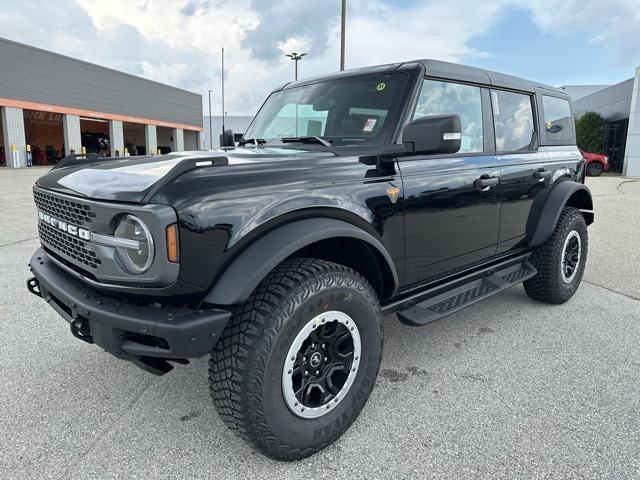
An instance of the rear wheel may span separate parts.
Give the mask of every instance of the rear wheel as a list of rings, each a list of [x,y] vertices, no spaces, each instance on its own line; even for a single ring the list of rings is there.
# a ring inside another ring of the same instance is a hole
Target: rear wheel
[[[587,167],[587,173],[591,176],[597,177],[598,176],[603,172],[603,167],[600,163],[596,162],[591,162]]]
[[[309,456],[327,446],[341,435],[355,419],[366,402],[375,382],[382,354],[382,318],[375,292],[363,277],[349,268],[322,260],[303,258],[285,261],[269,274],[243,306],[237,308],[221,339],[212,353],[209,374],[211,391],[215,407],[225,424],[261,453],[278,460],[295,460]]]
[[[531,298],[549,303],[562,304],[573,296],[581,281],[586,263],[588,243],[587,227],[583,216],[578,209],[571,207],[565,207],[562,211],[555,229],[550,238],[543,244],[535,249],[531,257],[531,261],[538,271],[537,275],[524,282],[525,291]]]

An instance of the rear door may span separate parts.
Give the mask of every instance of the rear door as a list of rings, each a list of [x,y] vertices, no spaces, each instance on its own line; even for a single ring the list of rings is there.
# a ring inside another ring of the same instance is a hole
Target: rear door
[[[548,184],[547,155],[538,149],[538,136],[535,115],[535,98],[533,94],[500,90],[491,90],[497,157],[501,171],[501,181],[498,189],[501,196],[500,230],[497,253],[503,253],[518,247],[525,237],[527,221],[533,200]]]
[[[413,118],[429,115],[458,114],[462,121],[462,146],[459,153],[451,155],[429,156],[413,156],[398,160],[398,165],[403,179],[405,219],[405,285],[417,284],[495,255],[499,228],[499,196],[497,188],[500,173],[492,145],[492,124],[489,91],[478,86],[425,78]]]
[[[546,136],[559,134],[573,138],[572,122],[571,117],[547,122],[539,118],[537,104],[541,99],[530,93],[492,89],[491,93],[497,157],[501,172],[499,190],[501,199],[500,229],[497,254],[504,253],[521,248],[526,244],[528,223],[534,200],[539,197],[544,197],[554,183],[572,175],[567,163],[571,156],[574,165],[578,155],[576,147],[539,147],[541,136],[540,129],[544,128],[542,135]]]

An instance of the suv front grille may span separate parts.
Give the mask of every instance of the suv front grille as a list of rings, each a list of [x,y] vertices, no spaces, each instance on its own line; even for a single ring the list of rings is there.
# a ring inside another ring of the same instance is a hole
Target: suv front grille
[[[78,225],[88,224],[92,223],[96,215],[91,210],[90,206],[86,204],[57,197],[38,190],[34,190],[34,199],[38,210],[42,211],[67,222]]]
[[[90,249],[90,245],[86,242],[82,240],[70,235],[43,222],[39,222],[38,225],[41,241],[45,243],[55,251],[59,252],[69,257],[77,262],[89,267],[96,270],[102,262],[94,251]]]

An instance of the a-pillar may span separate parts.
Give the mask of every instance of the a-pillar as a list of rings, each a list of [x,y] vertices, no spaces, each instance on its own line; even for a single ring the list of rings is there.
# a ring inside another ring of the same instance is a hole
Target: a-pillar
[[[640,177],[640,67],[636,68],[632,96],[626,143],[623,171],[623,175],[630,177]]]
[[[123,125],[122,121],[114,120],[109,120],[109,127],[110,151],[112,157],[120,156],[124,156],[124,144],[123,129]]]
[[[145,124],[145,137],[146,151],[147,155],[157,155],[157,134],[155,125],[149,125]]]
[[[21,108],[7,107],[0,107],[0,114],[2,122],[6,164],[9,167],[26,167],[26,146],[23,111]]]
[[[80,119],[78,115],[65,114],[63,117],[63,125],[64,145],[65,155],[76,154],[82,154],[82,145],[80,123]]]

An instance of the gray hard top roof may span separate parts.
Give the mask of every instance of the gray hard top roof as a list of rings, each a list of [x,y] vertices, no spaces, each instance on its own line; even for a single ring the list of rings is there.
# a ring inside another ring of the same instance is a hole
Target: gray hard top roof
[[[531,81],[518,77],[470,66],[430,59],[422,59],[405,62],[353,69],[324,75],[289,83],[281,88],[288,88],[308,84],[315,83],[321,80],[330,80],[371,73],[384,73],[398,70],[404,67],[410,67],[422,64],[426,71],[426,76],[478,84],[529,92],[533,92],[536,88],[550,91],[560,96],[569,98],[563,90],[537,82]]]

